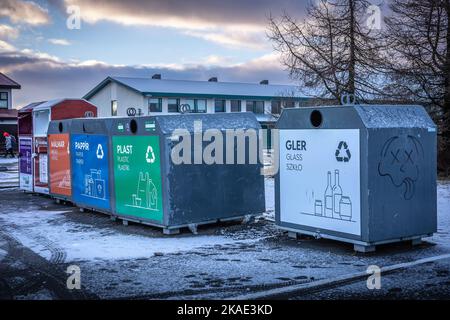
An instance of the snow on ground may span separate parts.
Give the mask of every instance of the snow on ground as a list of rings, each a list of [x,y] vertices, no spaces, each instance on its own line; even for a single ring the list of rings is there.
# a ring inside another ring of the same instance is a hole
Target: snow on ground
[[[0,157],[0,166],[12,164],[17,164],[18,162],[18,158],[13,158],[7,157],[9,158]]]
[[[438,181],[437,192],[437,199],[438,221],[438,231],[431,237],[426,239],[439,244],[446,247],[450,248],[450,181]]]
[[[0,214],[0,219],[3,225],[11,228],[9,233],[24,245],[48,260],[54,259],[55,251],[60,248],[61,252],[65,252],[65,261],[89,260],[100,259],[112,260],[151,257],[156,253],[164,254],[190,250],[200,247],[210,247],[236,242],[228,236],[184,235],[176,237],[162,236],[157,238],[138,235],[123,234],[109,228],[101,229],[67,221],[65,215],[66,211],[33,211],[12,212]],[[261,239],[254,239],[249,241],[257,241]]]
[[[351,245],[324,239],[317,240],[310,238],[294,240],[277,230],[272,221],[263,220],[248,225],[212,226],[196,235],[185,233],[174,236],[163,236],[161,231],[150,227],[132,225],[125,227],[111,221],[106,216],[92,213],[80,213],[76,209],[55,205],[49,198],[21,194],[11,191],[3,194],[4,199],[17,197],[9,202],[3,202],[0,207],[0,228],[37,253],[52,262],[75,262],[82,270],[83,286],[101,298],[130,297],[144,295],[163,295],[156,298],[185,297],[188,290],[211,290],[201,296],[213,298],[231,296],[233,292],[225,289],[266,285],[277,285],[294,281],[308,281],[335,277],[341,275],[365,271],[369,265],[385,266],[450,252],[450,182],[438,181],[438,232],[421,246],[411,248],[408,243],[380,246],[376,253],[365,255],[355,254]],[[266,218],[274,219],[274,179],[266,179]],[[423,274],[423,278],[428,278],[429,274]]]
[[[8,171],[0,171],[0,188],[16,187],[19,183],[18,164],[18,159],[16,158],[2,158],[4,157],[0,158],[0,167],[4,168],[5,166],[7,170]]]

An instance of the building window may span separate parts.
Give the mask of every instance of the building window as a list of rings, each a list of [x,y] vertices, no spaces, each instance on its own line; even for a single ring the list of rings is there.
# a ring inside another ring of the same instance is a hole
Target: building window
[[[207,104],[206,100],[202,99],[197,99],[199,100],[195,100],[195,112],[200,113],[206,113],[207,109]]]
[[[179,108],[180,100],[178,99],[168,99],[168,112],[179,112]]]
[[[151,98],[153,99],[149,99],[149,114],[153,112],[162,112],[162,99],[160,98]]]
[[[264,112],[264,101],[254,101],[248,100],[246,103],[246,107],[247,111],[250,111],[256,114],[263,114]]]
[[[8,93],[6,92],[1,92],[0,95],[0,108],[8,108]]]
[[[241,112],[241,100],[231,100],[231,112]]]
[[[225,112],[225,100],[215,100],[215,112]]]
[[[271,113],[276,115],[281,114],[281,101],[279,100],[272,100],[271,103]]]
[[[295,101],[293,100],[284,100],[283,103],[283,108],[294,108],[295,106]]]
[[[111,116],[117,116],[117,112],[118,106],[117,100],[112,100],[111,103]]]
[[[184,104],[189,106],[188,109],[189,107],[189,112],[195,112],[195,100],[191,99],[185,99],[182,104]]]

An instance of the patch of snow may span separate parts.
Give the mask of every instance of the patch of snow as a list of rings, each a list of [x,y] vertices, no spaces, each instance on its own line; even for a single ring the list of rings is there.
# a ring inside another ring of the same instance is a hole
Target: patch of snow
[[[438,222],[438,228],[437,232],[432,237],[428,239],[442,246],[450,249],[450,186],[450,181],[440,180],[437,184],[437,200]]]
[[[9,158],[0,157],[0,165],[17,164],[18,164],[18,158],[11,158],[7,157]]]
[[[210,247],[238,242],[226,236],[211,236],[185,235],[173,237],[164,236],[158,237],[149,237],[138,235],[122,234],[117,231],[108,228],[100,229],[68,221],[64,215],[65,212],[45,211],[25,211],[23,212],[11,212],[0,214],[0,219],[4,225],[12,227],[8,232],[24,245],[46,259],[50,260],[61,252],[65,254],[65,261],[89,260],[100,259],[112,260],[151,257],[156,253],[172,253],[191,250],[200,247]],[[251,239],[252,242],[259,240]]]

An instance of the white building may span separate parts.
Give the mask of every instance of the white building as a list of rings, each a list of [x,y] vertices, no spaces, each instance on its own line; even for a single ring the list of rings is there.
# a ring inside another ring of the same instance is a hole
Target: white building
[[[127,109],[133,108],[141,115],[164,114],[180,112],[187,104],[190,112],[204,112],[208,113],[221,112],[238,112],[253,111],[263,121],[264,115],[279,114],[282,107],[298,107],[300,103],[308,98],[295,95],[297,90],[294,86],[280,85],[270,85],[266,79],[259,84],[243,83],[219,82],[216,77],[206,81],[166,80],[157,74],[150,78],[109,77],[104,80],[83,97],[85,99],[97,106],[100,117],[119,116],[127,116]]]
[[[283,108],[299,107],[302,103],[306,103],[309,98],[296,94],[298,90],[295,86],[269,84],[268,80],[263,80],[259,84],[228,82],[219,82],[215,77],[205,81],[168,80],[162,79],[160,74],[155,74],[150,78],[108,77],[100,83],[88,93],[83,98],[97,106],[99,117],[121,116],[128,116],[127,110],[132,108],[136,111],[136,115],[151,115],[176,113],[181,111],[198,113],[243,112],[250,111],[255,113],[258,120],[265,129],[273,128],[278,115]],[[267,135],[267,145],[271,146],[271,135]]]

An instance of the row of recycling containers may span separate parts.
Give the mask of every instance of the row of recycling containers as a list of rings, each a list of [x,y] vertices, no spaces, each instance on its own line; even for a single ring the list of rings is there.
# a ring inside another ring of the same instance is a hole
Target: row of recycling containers
[[[406,240],[413,240],[433,234],[437,230],[436,196],[436,126],[421,106],[370,106],[356,105],[293,109],[285,109],[276,126],[279,130],[275,155],[279,165],[275,181],[275,218],[277,226],[294,234],[306,234],[354,243],[357,251],[370,251],[378,244]],[[195,121],[202,121],[202,135],[209,129],[218,129],[226,137],[226,130],[260,130],[260,126],[253,113],[228,113],[223,114],[187,114],[121,118],[83,118],[51,121],[48,127],[48,162],[49,192],[55,198],[70,201],[80,207],[103,212],[123,219],[162,227],[165,233],[175,233],[184,226],[238,218],[265,212],[265,189],[261,163],[249,163],[250,144],[246,144],[245,164],[195,163]],[[174,138],[173,131],[183,129],[191,143],[190,163],[174,164],[170,153],[181,137]],[[228,158],[226,144],[225,137],[223,143],[224,159]],[[212,142],[202,139],[202,151]],[[233,157],[237,158],[238,146],[234,146]]]
[[[265,211],[264,178],[261,174],[261,165],[257,163],[237,165],[189,165],[194,162],[194,150],[188,162],[181,164],[175,164],[170,160],[172,147],[180,141],[173,140],[173,131],[182,129],[186,135],[179,139],[189,139],[194,137],[194,122],[202,123],[202,130],[216,129],[218,124],[225,138],[225,130],[242,128],[259,130],[260,126],[253,114],[245,114],[225,114],[219,118],[213,115],[182,115],[128,118],[86,118],[51,121],[48,128],[48,170],[49,194],[54,198],[71,202],[81,208],[103,212],[122,219],[162,227],[165,234],[178,233],[180,228],[192,224],[199,224],[236,219]],[[233,152],[237,154],[237,145]]]

